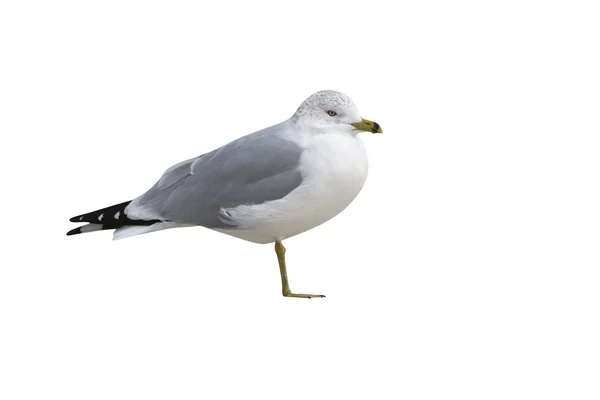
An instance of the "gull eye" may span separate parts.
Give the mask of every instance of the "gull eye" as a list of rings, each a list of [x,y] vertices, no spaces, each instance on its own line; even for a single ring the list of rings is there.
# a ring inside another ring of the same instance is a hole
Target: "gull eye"
[[[337,114],[336,112],[332,110],[329,110],[327,111],[328,115],[332,116],[336,116]]]

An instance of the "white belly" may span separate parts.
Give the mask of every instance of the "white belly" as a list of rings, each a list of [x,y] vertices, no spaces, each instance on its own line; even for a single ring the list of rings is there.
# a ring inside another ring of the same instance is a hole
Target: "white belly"
[[[221,232],[257,243],[268,243],[288,238],[313,228],[327,221],[342,211],[351,203],[361,190],[366,180],[368,169],[367,155],[361,140],[357,137],[346,134],[335,133],[314,136],[304,142],[302,147],[307,147],[299,161],[303,176],[303,183],[284,198],[257,205],[243,205],[225,210],[240,226],[233,229],[215,229]]]

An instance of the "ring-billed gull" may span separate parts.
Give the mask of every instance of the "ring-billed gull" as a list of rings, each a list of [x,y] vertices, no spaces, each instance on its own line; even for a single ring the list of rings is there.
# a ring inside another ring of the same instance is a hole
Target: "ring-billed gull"
[[[348,206],[358,194],[366,180],[368,168],[366,151],[358,135],[360,131],[383,133],[378,123],[361,118],[357,108],[348,96],[334,91],[319,91],[305,100],[289,120],[240,138],[213,151],[175,165],[168,169],[154,186],[136,199],[71,218],[71,222],[85,222],[89,224],[69,231],[69,235],[115,228],[114,240],[169,228],[191,226],[201,226],[256,243],[274,243],[280,269],[283,296],[309,298],[325,296],[291,292],[287,276],[283,240],[313,228],[332,218]]]

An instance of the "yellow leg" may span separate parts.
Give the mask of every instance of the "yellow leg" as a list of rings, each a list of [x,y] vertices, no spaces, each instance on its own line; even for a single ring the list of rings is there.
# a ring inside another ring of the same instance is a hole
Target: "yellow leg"
[[[275,245],[275,249],[278,259],[281,277],[282,285],[282,292],[283,296],[288,297],[307,298],[311,298],[315,297],[320,298],[324,298],[324,295],[306,294],[302,294],[292,293],[290,289],[287,274],[285,258],[285,254],[286,250],[282,243],[276,240]]]

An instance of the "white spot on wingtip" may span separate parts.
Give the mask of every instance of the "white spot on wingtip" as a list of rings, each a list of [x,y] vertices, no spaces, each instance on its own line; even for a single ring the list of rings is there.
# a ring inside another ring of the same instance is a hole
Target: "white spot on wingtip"
[[[80,216],[79,221],[82,221],[83,217],[84,216]]]
[[[102,221],[103,215],[103,213],[99,215],[98,220],[98,221]]]
[[[120,213],[120,211],[117,211],[117,212],[114,216],[115,219],[119,219]]]

